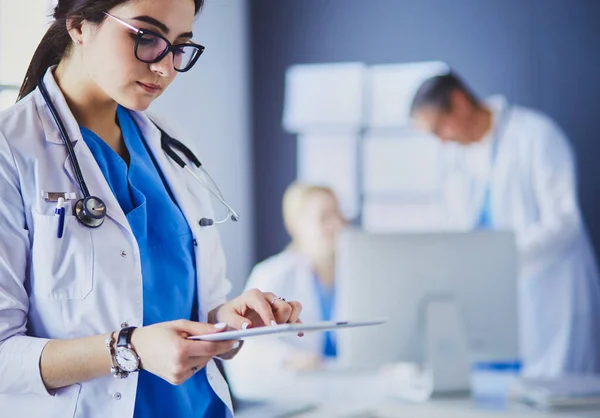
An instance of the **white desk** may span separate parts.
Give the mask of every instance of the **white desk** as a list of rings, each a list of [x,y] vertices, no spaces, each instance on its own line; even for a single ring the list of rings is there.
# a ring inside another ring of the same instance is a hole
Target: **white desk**
[[[478,408],[470,399],[456,399],[436,400],[420,403],[403,402],[394,397],[387,381],[378,375],[371,373],[318,372],[298,375],[284,384],[279,385],[269,400],[281,405],[291,404],[299,407],[313,405],[313,410],[293,414],[283,408],[259,411],[242,411],[236,416],[240,418],[276,418],[280,417],[309,418],[593,418],[600,418],[600,410],[590,411],[543,412],[518,404],[511,404],[503,410]]]
[[[293,403],[293,408],[273,405],[253,410],[243,411],[235,416],[239,418],[365,418],[596,418],[600,417],[600,410],[580,411],[546,412],[537,411],[527,407],[515,404],[510,406],[505,410],[478,409],[469,399],[447,401],[431,401],[420,404],[403,403],[398,401],[387,401],[377,406],[371,405],[361,406],[352,401],[348,404],[324,402],[307,410],[310,404]]]
[[[315,410],[293,416],[299,418],[593,418],[600,418],[600,410],[593,411],[547,412],[537,411],[521,405],[512,405],[506,410],[488,410],[476,408],[469,399],[449,401],[432,401],[421,404],[412,404],[396,402],[391,402],[378,406],[359,409],[353,409],[339,405],[325,404]]]

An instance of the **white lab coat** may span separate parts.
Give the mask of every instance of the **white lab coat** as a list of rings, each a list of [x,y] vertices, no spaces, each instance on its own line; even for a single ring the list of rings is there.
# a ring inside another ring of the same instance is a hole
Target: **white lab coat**
[[[498,135],[490,135],[480,144],[469,146],[448,145],[445,154],[445,196],[447,220],[454,229],[469,229],[475,226],[479,218],[488,181],[491,186],[491,212],[495,228],[515,230],[520,258],[519,296],[521,349],[525,375],[550,378],[568,372],[600,372],[600,300],[599,279],[595,257],[578,207],[574,156],[567,139],[558,126],[546,116],[536,111],[516,106],[508,106],[504,97],[495,97],[488,101],[494,115],[494,129],[498,129]],[[491,143],[498,140],[496,155],[491,166]]]
[[[57,127],[38,89],[14,106],[0,114],[0,304],[0,415],[26,418],[35,417],[54,418],[102,416],[120,418],[133,417],[137,383],[136,372],[123,380],[107,376],[52,391],[46,390],[40,375],[39,365],[41,352],[49,339],[68,339],[112,332],[125,323],[141,327],[143,310],[141,262],[137,243],[126,218],[88,147],[82,139],[79,127],[49,69],[44,79],[51,98],[68,131],[90,192],[104,200],[107,208],[107,216],[103,225],[95,230],[82,226],[71,213],[69,201],[63,239],[57,239],[57,218],[54,214],[56,203],[48,202],[42,197],[42,192],[76,192],[80,198],[81,193]],[[213,216],[208,193],[171,161],[161,149],[160,133],[144,113],[134,112],[134,116],[185,216],[197,243],[196,264],[199,281],[200,318],[205,321],[209,311],[224,302],[231,285],[224,277],[225,263],[217,228],[199,228],[198,219]],[[228,387],[212,360],[207,366],[207,375],[212,388],[231,410]],[[165,131],[182,140],[181,135],[159,121]]]
[[[300,338],[295,335],[260,337],[245,340],[243,348],[237,356],[224,364],[226,374],[234,396],[244,399],[270,399],[275,398],[294,382],[294,372],[284,367],[285,360],[304,353],[322,354],[324,333],[309,333]],[[258,288],[262,291],[269,291],[288,300],[296,300],[301,302],[303,306],[301,317],[304,323],[321,321],[320,304],[315,286],[315,275],[314,270],[305,258],[292,250],[285,250],[255,266],[246,285],[246,289]]]

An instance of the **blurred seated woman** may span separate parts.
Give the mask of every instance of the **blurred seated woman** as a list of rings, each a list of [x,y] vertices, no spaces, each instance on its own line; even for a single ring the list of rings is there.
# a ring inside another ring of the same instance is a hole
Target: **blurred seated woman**
[[[303,305],[303,321],[307,323],[334,319],[334,286],[335,244],[336,236],[346,223],[340,212],[337,199],[332,190],[326,187],[295,182],[288,187],[283,197],[283,216],[286,229],[291,238],[291,243],[281,252],[256,265],[249,278],[246,288],[266,289],[289,300],[299,300]],[[285,381],[295,372],[320,368],[325,360],[336,356],[336,345],[333,332],[310,333],[300,338],[294,335],[259,337],[246,340],[244,347],[235,359],[226,362],[225,367],[234,395],[243,399],[268,399],[276,387],[279,394],[282,386],[291,383]]]

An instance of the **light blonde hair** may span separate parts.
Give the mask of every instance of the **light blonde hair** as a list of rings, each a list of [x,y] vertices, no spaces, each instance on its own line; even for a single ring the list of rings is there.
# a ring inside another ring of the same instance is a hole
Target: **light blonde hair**
[[[299,181],[295,181],[288,186],[284,194],[282,204],[282,209],[284,224],[289,235],[292,236],[294,224],[300,216],[309,198],[318,193],[326,193],[336,197],[332,189],[325,186],[314,184],[304,183]]]

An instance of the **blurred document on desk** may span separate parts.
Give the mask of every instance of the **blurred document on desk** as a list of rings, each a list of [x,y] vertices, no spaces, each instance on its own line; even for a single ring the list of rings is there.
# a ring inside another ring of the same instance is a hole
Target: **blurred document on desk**
[[[584,406],[596,406],[600,407],[600,376],[565,376],[559,379],[553,380],[521,379],[513,390],[512,395],[516,399],[543,409],[555,409],[574,408]],[[597,415],[600,416],[600,408]]]
[[[364,78],[365,66],[360,63],[342,63],[336,64],[295,65],[288,69],[286,79],[283,124],[287,131],[297,133],[311,131],[324,127],[337,129],[358,131],[364,123]]]

